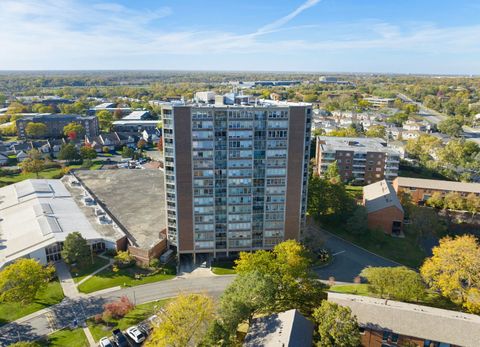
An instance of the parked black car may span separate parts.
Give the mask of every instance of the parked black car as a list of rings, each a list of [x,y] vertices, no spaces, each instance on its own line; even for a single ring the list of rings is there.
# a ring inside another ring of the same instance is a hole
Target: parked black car
[[[129,344],[125,336],[120,329],[116,329],[112,331],[112,334],[113,340],[118,347],[128,347],[129,345]]]

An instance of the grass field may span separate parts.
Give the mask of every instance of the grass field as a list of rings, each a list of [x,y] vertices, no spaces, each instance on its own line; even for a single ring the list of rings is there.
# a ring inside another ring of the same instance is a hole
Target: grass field
[[[449,300],[432,291],[428,291],[426,297],[418,302],[413,302],[423,305],[440,308],[452,310],[461,311],[461,307],[453,303]],[[352,294],[364,296],[379,297],[378,295],[370,291],[368,284],[353,284],[351,285],[337,285],[330,288],[330,291],[340,293]]]
[[[123,330],[144,320],[155,313],[158,309],[164,306],[169,300],[167,299],[138,305],[123,318],[118,320],[113,320],[107,325],[103,323],[96,324],[93,319],[88,319],[87,324],[93,336],[96,341],[105,336],[111,336],[111,331],[117,328]]]
[[[39,341],[40,346],[51,347],[66,347],[64,346],[73,347],[89,347],[89,343],[82,328],[78,328],[73,330],[67,329],[61,330],[54,333],[48,336],[46,340]]]
[[[64,297],[62,289],[58,281],[52,281],[47,286],[46,290],[38,294],[34,302],[30,304],[10,303],[0,303],[0,325],[2,325],[18,319],[22,317],[47,307],[61,302]]]
[[[134,278],[136,274],[147,274],[150,272],[135,266],[130,268],[120,269],[116,272],[110,267],[98,273],[78,286],[79,291],[85,293],[91,293],[100,290],[113,287],[120,286],[124,287],[129,286],[134,286],[171,279],[175,278],[175,271],[172,267],[165,268],[165,273],[160,273],[143,277],[139,279]]]
[[[219,275],[227,275],[234,274],[236,273],[234,269],[233,270],[234,265],[235,265],[233,261],[218,261],[220,262],[216,262],[212,263],[211,270],[214,274]]]
[[[87,276],[103,266],[107,265],[109,262],[108,260],[97,256],[94,256],[94,260],[93,265],[90,261],[84,268],[79,269],[75,269],[71,268],[70,271],[73,279],[75,283],[77,283]]]
[[[323,225],[325,229],[345,239],[370,251],[407,266],[415,268],[419,267],[423,262],[427,254],[416,243],[416,237],[411,233],[405,231],[405,238],[396,238],[386,235],[382,231],[374,230],[370,231],[368,234],[356,235],[351,233],[344,227],[333,224],[327,224]]]

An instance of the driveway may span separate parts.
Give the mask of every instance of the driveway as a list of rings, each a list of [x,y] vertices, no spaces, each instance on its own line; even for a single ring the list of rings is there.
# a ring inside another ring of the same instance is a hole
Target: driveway
[[[380,266],[382,267],[397,266],[401,265],[397,263],[370,252],[324,230],[320,230],[316,224],[311,224],[307,227],[312,228],[317,232],[320,233],[325,243],[325,247],[329,249],[333,255],[333,260],[329,265],[315,270],[322,280],[326,280],[332,276],[338,281],[345,282],[353,282],[354,278],[367,266]]]

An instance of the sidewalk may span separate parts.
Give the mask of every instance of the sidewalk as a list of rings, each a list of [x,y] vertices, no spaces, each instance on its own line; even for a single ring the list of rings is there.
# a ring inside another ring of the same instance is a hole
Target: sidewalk
[[[80,297],[82,295],[78,291],[77,287],[66,265],[63,261],[55,263],[57,274],[58,277],[65,296],[65,297],[73,299]]]

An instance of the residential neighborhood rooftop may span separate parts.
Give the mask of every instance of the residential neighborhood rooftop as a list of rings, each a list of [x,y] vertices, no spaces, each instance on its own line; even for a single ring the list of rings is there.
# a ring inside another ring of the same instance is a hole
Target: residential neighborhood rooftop
[[[477,347],[480,340],[480,316],[476,315],[419,305],[377,298],[347,294],[328,292],[328,301],[352,308],[352,314],[356,316],[360,325],[371,329],[392,331],[399,334],[409,336],[467,347]]]
[[[383,180],[363,187],[363,196],[365,208],[366,208],[368,213],[371,213],[392,206],[396,207],[403,212],[402,206],[392,185],[386,180]]]
[[[406,187],[448,191],[465,192],[471,193],[480,194],[480,183],[475,183],[459,182],[438,180],[403,177],[399,177],[395,180],[397,180],[398,186]]]
[[[378,138],[347,137],[340,137],[318,136],[317,140],[321,144],[322,152],[348,151],[361,152],[379,152],[386,153],[395,154],[399,155],[398,151],[388,147],[387,143],[384,139]]]

